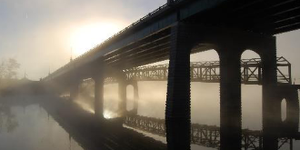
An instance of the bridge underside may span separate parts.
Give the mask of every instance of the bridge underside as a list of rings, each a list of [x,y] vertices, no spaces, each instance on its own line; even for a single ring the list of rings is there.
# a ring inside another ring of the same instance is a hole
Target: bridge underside
[[[204,13],[200,13],[187,19],[186,21],[196,23],[210,23],[211,25],[222,26],[222,27],[226,26],[232,28],[259,33],[269,34],[272,35],[280,33],[286,32],[300,28],[300,4],[299,0],[254,0],[248,1],[233,0],[225,2],[219,6],[209,10]]]
[[[238,150],[242,148],[241,111],[241,54],[248,49],[255,51],[261,58],[261,81],[263,92],[263,150],[274,150],[278,148],[279,131],[286,129],[287,125],[281,121],[281,104],[282,98],[286,97],[290,91],[280,92],[283,88],[278,86],[276,64],[276,38],[272,35],[294,30],[300,28],[300,0],[255,0],[251,1],[229,0],[176,0],[172,6],[166,6],[141,19],[140,21],[98,47],[70,63],[45,79],[60,86],[60,91],[72,87],[78,87],[78,82],[87,78],[93,78],[95,82],[95,103],[103,106],[103,87],[104,77],[111,76],[117,76],[120,87],[120,99],[124,99],[125,75],[123,70],[164,60],[170,59],[168,71],[168,85],[166,107],[166,126],[168,150],[190,150],[190,144],[190,80],[190,54],[213,49],[217,51],[220,59],[220,115],[220,150]],[[293,131],[299,122],[299,108],[292,107],[299,103],[298,98],[295,94],[296,89],[292,88],[293,100],[286,103],[294,110],[290,115]],[[100,115],[103,109],[97,109]],[[124,102],[119,106],[124,108]]]
[[[206,26],[212,26],[238,30],[254,32],[261,34],[272,35],[297,29],[300,27],[300,2],[297,0],[285,0],[287,1],[278,0],[262,1],[264,0],[244,1],[239,1],[234,0],[225,2],[217,7],[195,15],[183,20],[183,22],[194,24],[199,24],[199,28]],[[170,48],[170,27],[159,31],[140,40],[126,46],[113,51],[104,56],[106,62],[114,67],[115,67],[124,69],[147,64],[168,59]],[[201,43],[201,45],[195,46],[191,53],[207,50],[213,47],[207,43]],[[184,13],[180,13],[180,18],[185,18]],[[192,7],[188,9],[193,9]],[[196,5],[194,9],[196,9]]]
[[[170,45],[171,26],[179,22],[197,25],[201,28],[212,27],[227,29],[231,29],[267,35],[271,35],[291,31],[300,28],[300,4],[299,0],[255,0],[251,1],[229,0],[212,0],[208,1],[202,0],[177,0],[170,6],[165,5],[144,17],[104,43],[65,66],[60,69],[47,79],[51,79],[51,76],[58,78],[66,78],[70,73],[73,67],[83,70],[97,61],[96,59],[105,59],[105,62],[115,68],[121,69],[130,68],[155,62],[168,59],[169,55]],[[202,41],[201,45],[195,46],[193,52],[206,50],[212,48],[212,46]],[[82,75],[84,78],[91,75]]]
[[[184,23],[179,23],[148,36],[140,40],[106,54],[100,59],[90,64],[78,67],[68,74],[65,74],[56,80],[61,84],[64,83],[64,87],[78,87],[77,82],[86,78],[93,78],[95,82],[95,104],[101,108],[95,108],[97,115],[103,118],[103,83],[104,77],[109,76],[117,76],[119,84],[121,87],[119,91],[120,99],[126,99],[124,88],[126,78],[122,70],[133,67],[164,60],[169,58],[170,62],[168,70],[168,90],[166,106],[166,127],[168,146],[170,150],[181,149],[190,149],[190,54],[211,49],[215,49],[220,57],[220,109],[221,107],[220,146],[221,150],[225,150],[229,149],[236,150],[241,149],[242,132],[241,127],[241,59],[241,55],[246,49],[251,49],[257,53],[261,58],[261,62],[260,66],[262,72],[261,81],[263,88],[263,109],[264,149],[277,149],[278,131],[283,127],[280,112],[282,97],[272,94],[278,89],[277,85],[276,54],[276,39],[272,36],[264,35],[232,29],[225,27],[210,27],[198,24]],[[119,104],[119,108],[126,106],[125,102]],[[294,120],[297,114],[292,114]],[[295,124],[299,122],[297,117]],[[180,143],[175,141],[183,141]]]

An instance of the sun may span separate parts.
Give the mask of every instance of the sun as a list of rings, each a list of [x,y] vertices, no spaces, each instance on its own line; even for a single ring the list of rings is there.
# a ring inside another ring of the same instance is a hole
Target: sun
[[[71,36],[70,44],[73,52],[72,51],[74,57],[77,57],[87,51],[91,49],[116,33],[122,29],[120,25],[112,23],[91,23],[93,24],[88,24],[75,29],[72,35]]]

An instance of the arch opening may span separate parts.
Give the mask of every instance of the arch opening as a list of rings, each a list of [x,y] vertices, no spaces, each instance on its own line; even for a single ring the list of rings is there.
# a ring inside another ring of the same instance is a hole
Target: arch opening
[[[191,65],[190,72],[191,70],[191,120],[192,124],[196,124],[207,125],[207,128],[205,130],[209,131],[210,126],[216,126],[220,127],[220,96],[219,92],[220,88],[220,84],[219,82],[220,78],[219,55],[216,50],[212,49],[206,51],[195,53],[190,55]],[[197,132],[197,126],[194,126],[192,132],[192,139],[200,139],[206,135],[201,133],[200,132],[199,137],[193,132]],[[191,146],[192,149],[203,149],[203,146],[197,145],[192,143]]]
[[[209,125],[216,126],[220,126],[220,98],[219,89],[220,85],[219,81],[220,77],[219,58],[219,55],[216,50],[212,49],[206,51],[197,53],[191,54],[190,58],[191,62],[191,119],[192,123]]]
[[[167,88],[167,83],[168,71],[167,67],[169,66],[169,59],[166,60],[160,61],[153,63],[141,66],[139,67],[142,68],[149,68],[145,70],[147,71],[142,71],[138,73],[140,78],[141,77],[137,84],[138,90],[137,95],[138,93],[138,115],[150,117],[154,118],[165,119],[165,107]],[[134,94],[134,90],[130,93]],[[134,104],[134,100],[132,103],[131,102],[129,103]]]
[[[84,79],[79,85],[78,89],[78,93],[77,98],[73,101],[79,106],[86,111],[90,112],[91,113],[95,113],[94,107],[95,91],[95,83],[93,79],[89,78],[88,79]]]
[[[108,119],[118,117],[118,110],[119,96],[118,92],[119,90],[117,82],[112,84],[105,84],[104,87],[104,105],[103,103],[104,109],[104,114],[103,114],[106,119]]]
[[[134,95],[134,87],[132,85],[128,85],[126,88],[126,100],[127,98],[126,106],[126,110],[128,111],[132,111],[134,108],[134,104],[135,100]]]
[[[281,120],[282,122],[286,121],[287,117],[287,100],[284,98],[281,102]]]
[[[257,130],[262,130],[262,87],[260,83],[262,79],[260,66],[261,58],[257,53],[252,50],[246,50],[242,53],[241,58],[241,87],[242,109],[242,128],[244,129]]]

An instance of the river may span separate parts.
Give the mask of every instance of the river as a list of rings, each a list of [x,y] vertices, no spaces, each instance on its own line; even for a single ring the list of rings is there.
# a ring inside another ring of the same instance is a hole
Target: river
[[[1,104],[0,111],[0,150],[50,150],[54,149],[59,150],[83,150],[83,148],[74,140],[69,135],[44,109],[37,104],[19,105],[10,106]],[[219,125],[219,84],[197,83],[191,83],[191,95],[192,103],[191,107],[192,117],[192,122],[211,125]],[[164,112],[166,92],[167,86],[166,82],[139,82],[139,105],[138,114],[141,115],[159,118],[164,118]],[[261,86],[253,85],[243,85],[242,90],[243,128],[247,128],[253,130],[261,130],[262,122],[261,112],[262,107],[261,98]],[[109,118],[114,117],[117,109],[118,96],[117,85],[115,84],[105,86],[105,117]],[[93,108],[92,103],[82,99],[77,101],[77,103],[92,114],[93,112]],[[128,109],[132,109],[133,99],[133,91],[131,87],[128,87]],[[43,97],[29,97],[14,97],[9,99],[34,99],[38,100]],[[209,150],[212,148],[208,148],[192,145],[192,150]],[[294,149],[300,149],[300,141],[295,141],[294,145]],[[165,138],[152,135],[157,140],[165,141]],[[281,149],[288,149],[288,147],[286,146]],[[149,134],[143,133],[149,136]]]
[[[0,150],[64,150],[83,150],[83,148],[75,141],[69,135],[51,116],[49,116],[45,110],[37,104],[32,104],[20,106],[12,106],[0,104]],[[40,97],[12,97],[8,100],[21,99],[19,98],[34,100]]]

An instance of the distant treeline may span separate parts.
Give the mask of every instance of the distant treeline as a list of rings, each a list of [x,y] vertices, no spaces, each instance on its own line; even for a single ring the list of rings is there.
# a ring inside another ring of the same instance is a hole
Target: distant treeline
[[[26,76],[23,77],[25,78],[19,79],[18,78],[18,71],[20,67],[20,65],[17,61],[16,59],[10,58],[6,60],[2,60],[0,66],[0,96],[14,95],[17,94],[35,94],[39,92],[40,92],[41,87],[39,82],[35,81],[31,81],[26,78]]]

